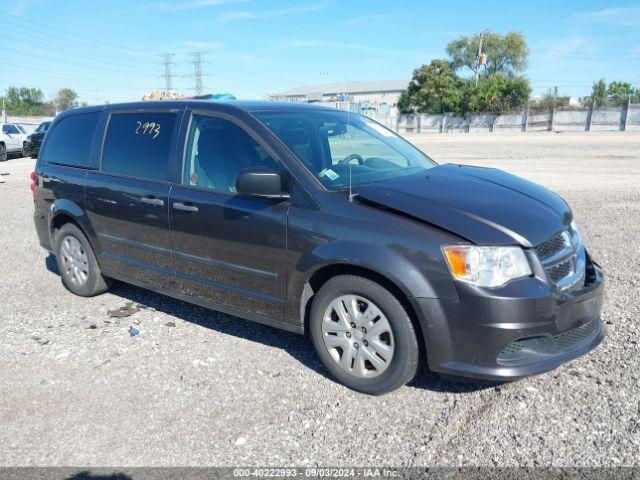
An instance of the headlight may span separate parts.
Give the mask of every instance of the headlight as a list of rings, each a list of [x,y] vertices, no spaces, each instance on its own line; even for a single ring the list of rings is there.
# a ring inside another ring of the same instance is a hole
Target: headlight
[[[528,276],[532,274],[530,265],[522,249],[518,247],[491,247],[464,245],[447,245],[442,248],[451,272],[454,278],[460,281],[483,287],[499,287],[514,279]]]

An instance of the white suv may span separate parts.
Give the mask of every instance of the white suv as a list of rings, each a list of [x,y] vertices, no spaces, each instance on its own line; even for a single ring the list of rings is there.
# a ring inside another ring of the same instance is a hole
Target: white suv
[[[9,153],[22,153],[26,144],[26,140],[27,134],[23,127],[19,125],[11,123],[1,123],[0,138],[0,161],[6,160]]]

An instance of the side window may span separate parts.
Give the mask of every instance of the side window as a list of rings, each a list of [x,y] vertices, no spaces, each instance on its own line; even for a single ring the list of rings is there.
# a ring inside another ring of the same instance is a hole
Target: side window
[[[18,134],[20,133],[18,129],[15,125],[11,124],[8,124],[7,127],[8,127],[7,129],[9,134]]]
[[[208,188],[223,192],[235,192],[235,183],[239,171],[254,166],[264,166],[281,173],[282,169],[277,163],[259,143],[244,130],[230,121],[215,117],[200,115],[194,115],[192,121],[186,148],[183,177],[183,184],[188,185]]]
[[[109,121],[102,156],[102,171],[146,179],[166,181],[171,153],[171,144],[177,122],[177,113],[141,113],[132,113],[112,114]]]
[[[45,163],[82,167],[90,167],[91,148],[100,112],[93,112],[91,113],[73,115],[65,118],[58,122],[47,136],[45,148],[41,155]]]

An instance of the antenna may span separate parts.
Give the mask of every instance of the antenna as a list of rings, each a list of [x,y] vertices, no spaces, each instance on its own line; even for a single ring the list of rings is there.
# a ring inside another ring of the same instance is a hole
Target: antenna
[[[350,125],[350,97],[349,86],[348,67],[349,63],[348,52],[348,42],[345,42],[345,75],[346,87],[347,111],[347,124],[346,128],[347,140],[347,145],[348,151],[350,151],[349,146],[350,146],[351,134],[349,129]],[[349,201],[353,201],[353,199],[356,195],[352,192],[352,166],[350,158],[348,163],[349,167]],[[351,156],[351,153],[348,155]]]

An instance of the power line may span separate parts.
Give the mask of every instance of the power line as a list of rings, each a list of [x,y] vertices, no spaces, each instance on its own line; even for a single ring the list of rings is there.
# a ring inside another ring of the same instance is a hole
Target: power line
[[[104,63],[106,61],[113,66],[119,66],[126,69],[139,68],[139,64],[134,63],[127,65],[112,60],[116,57],[106,56],[93,52],[85,52],[81,50],[70,50],[68,46],[64,45],[61,48],[56,41],[50,39],[46,40],[46,43],[37,43],[9,35],[4,34],[0,34],[0,38],[4,38],[23,45],[35,47],[50,54],[54,54],[58,53],[90,60],[96,62]]]
[[[0,14],[5,16],[14,18],[20,21],[32,24],[49,30],[56,31],[69,36],[78,38],[115,49],[119,50],[128,54],[140,57],[151,57],[147,54],[140,52],[109,42],[92,38],[87,36],[71,32],[61,29],[16,15],[8,13],[0,10]]]

